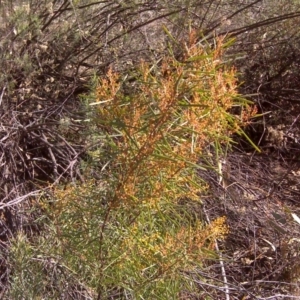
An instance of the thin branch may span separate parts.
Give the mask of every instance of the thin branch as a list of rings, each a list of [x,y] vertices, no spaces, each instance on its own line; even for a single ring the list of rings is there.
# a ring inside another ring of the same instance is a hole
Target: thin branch
[[[7,86],[4,86],[1,93],[0,98],[0,105],[1,107],[3,97],[6,87]]]
[[[0,204],[0,210],[6,208],[6,207],[10,207],[18,204],[24,201],[30,197],[37,196],[42,191],[40,190],[36,190],[27,194],[13,199],[6,203],[3,202],[7,197],[4,198]]]
[[[219,248],[217,239],[215,239],[215,248],[218,254],[219,258],[220,265],[222,277],[223,277],[224,288],[222,288],[222,291],[224,291],[226,299],[226,300],[230,300],[230,296],[228,282],[226,274],[224,262],[222,254]],[[210,223],[210,219],[207,212],[205,208],[203,208],[204,213],[208,223]],[[222,181],[222,176],[221,179]]]

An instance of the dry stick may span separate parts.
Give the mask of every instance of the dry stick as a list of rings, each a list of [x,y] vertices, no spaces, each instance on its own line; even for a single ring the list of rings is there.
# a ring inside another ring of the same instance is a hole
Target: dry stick
[[[38,194],[42,191],[41,190],[38,190],[31,192],[23,196],[18,197],[6,203],[2,202],[8,197],[5,197],[0,204],[0,210],[5,208],[6,207],[10,207],[20,203],[21,202],[22,202],[28,198],[30,197],[40,195]]]
[[[51,147],[49,147],[48,150],[50,154],[53,164],[54,171],[55,175],[58,175],[57,162],[55,157],[52,151]],[[42,134],[43,138],[48,142],[47,138],[44,134],[43,132]]]
[[[226,274],[224,262],[222,254],[219,248],[217,239],[215,239],[215,248],[218,254],[220,263],[221,270],[224,286],[224,291],[226,296],[226,300],[230,300],[229,289],[228,282]],[[218,163],[219,182],[219,184],[222,184],[224,188],[224,184],[223,171],[222,164],[223,162],[220,160]],[[203,209],[206,219],[209,224],[211,223],[207,212],[205,208],[205,206]]]
[[[228,282],[225,269],[224,262],[223,258],[222,253],[221,253],[219,248],[217,239],[215,239],[215,248],[217,252],[218,253],[221,270],[224,286],[224,288],[223,289],[226,296],[226,300],[230,300],[229,289]],[[205,208],[203,208],[203,209],[207,222],[210,223],[210,220],[207,212]]]
[[[1,106],[3,98],[4,93],[6,88],[6,87],[7,86],[3,87],[0,97],[0,106]]]
[[[1,200],[0,203],[0,210],[5,208],[6,207],[10,207],[18,204],[22,202],[30,197],[34,196],[38,196],[42,191],[46,191],[51,189],[55,184],[59,182],[60,178],[67,172],[70,167],[71,169],[76,162],[76,158],[75,160],[71,161],[69,165],[60,176],[56,179],[54,183],[48,186],[47,188],[43,189],[36,190],[27,194],[13,199],[6,203],[4,201],[9,198],[7,197],[10,195],[8,195]]]
[[[288,295],[282,294],[275,294],[275,295],[267,297],[261,298],[262,297],[255,298],[258,300],[265,300],[280,299],[285,299],[289,298],[292,299],[299,299],[299,296]]]

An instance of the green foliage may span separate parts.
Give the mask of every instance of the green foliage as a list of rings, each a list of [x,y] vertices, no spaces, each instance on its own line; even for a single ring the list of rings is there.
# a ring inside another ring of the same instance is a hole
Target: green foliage
[[[93,112],[89,120],[94,133],[92,140],[98,139],[98,145],[89,152],[92,162],[100,168],[100,179],[88,178],[88,165],[86,169],[86,182],[55,189],[53,199],[49,204],[45,199],[41,203],[49,218],[48,228],[39,239],[28,241],[16,239],[12,248],[12,260],[15,265],[12,280],[13,292],[20,278],[25,278],[22,288],[33,291],[35,299],[43,296],[46,286],[52,291],[47,294],[54,296],[54,290],[61,290],[62,286],[53,285],[50,274],[41,267],[46,260],[37,257],[51,258],[62,271],[54,273],[58,282],[69,282],[71,277],[84,292],[100,299],[108,299],[114,295],[118,299],[128,298],[133,299],[177,299],[182,291],[195,289],[183,274],[201,267],[203,260],[209,258],[216,238],[223,238],[228,232],[225,218],[221,217],[206,226],[201,218],[201,202],[198,195],[207,188],[197,175],[197,162],[203,151],[203,147],[209,143],[228,143],[230,134],[240,130],[241,120],[229,114],[229,109],[234,105],[241,105],[242,118],[245,122],[250,112],[243,109],[244,102],[238,103],[239,99],[236,90],[235,72],[222,63],[223,39],[217,40],[215,50],[195,44],[195,34],[191,32],[189,42],[184,45],[185,53],[182,61],[178,61],[171,54],[158,64],[152,65],[142,62],[135,73],[133,83],[110,69],[106,77],[100,80],[91,96]],[[39,290],[34,289],[33,282],[39,282]],[[29,281],[28,276],[36,279]],[[22,248],[25,254],[19,254]]]

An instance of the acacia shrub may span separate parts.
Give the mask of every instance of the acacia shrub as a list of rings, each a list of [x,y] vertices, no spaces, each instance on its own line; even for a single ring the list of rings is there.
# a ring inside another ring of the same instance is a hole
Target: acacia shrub
[[[49,260],[63,271],[55,273],[66,286],[82,291],[97,299],[126,298],[158,299],[162,297],[177,298],[184,291],[201,293],[190,279],[186,277],[186,272],[199,269],[206,258],[217,258],[214,248],[215,238],[223,239],[229,231],[223,216],[206,225],[196,210],[201,210],[200,194],[207,187],[197,175],[197,162],[203,153],[205,145],[210,143],[223,144],[229,142],[231,134],[240,130],[243,120],[228,113],[232,105],[240,106],[245,120],[249,114],[246,102],[238,96],[234,69],[228,67],[222,61],[223,47],[230,45],[222,39],[217,39],[215,48],[209,48],[207,44],[196,44],[196,35],[192,32],[188,43],[184,44],[185,53],[182,61],[177,61],[172,53],[154,66],[142,61],[134,75],[134,81],[127,82],[127,76],[123,76],[110,69],[105,78],[100,79],[90,99],[90,104],[94,111],[89,122],[98,140],[97,146],[90,150],[90,156],[98,162],[101,171],[98,180],[91,178],[84,183],[55,189],[53,198],[50,203],[44,199],[41,204],[48,216],[48,229],[38,238],[31,242],[42,265]],[[61,293],[67,292],[50,281],[51,275],[43,272],[43,281],[51,295],[59,288]],[[24,278],[28,291],[32,283],[21,268],[15,268],[15,278]],[[28,254],[26,269],[36,268],[36,259]],[[193,204],[191,210],[182,206],[182,199]],[[124,94],[126,84],[130,85],[131,93]],[[12,277],[11,285],[14,292],[18,289]],[[68,285],[69,277],[79,285]],[[42,292],[36,294],[42,298]]]

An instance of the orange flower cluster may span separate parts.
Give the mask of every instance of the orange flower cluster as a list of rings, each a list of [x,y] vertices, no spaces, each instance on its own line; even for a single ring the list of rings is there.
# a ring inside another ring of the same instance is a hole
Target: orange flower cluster
[[[212,54],[207,54],[204,48],[195,44],[195,38],[192,32],[189,43],[186,47],[184,62],[178,62],[175,58],[171,57],[164,59],[160,66],[149,66],[146,62],[141,62],[139,74],[136,79],[136,88],[132,95],[126,96],[122,93],[122,80],[119,75],[111,70],[107,73],[107,78],[100,81],[97,92],[99,118],[109,134],[120,137],[114,139],[118,152],[115,163],[123,169],[119,177],[119,183],[115,201],[127,201],[131,203],[133,199],[145,201],[148,197],[148,201],[158,200],[164,192],[169,194],[167,180],[177,180],[179,189],[177,193],[178,197],[192,188],[190,182],[196,181],[191,172],[186,172],[190,162],[196,163],[205,144],[216,139],[224,141],[228,139],[227,135],[232,131],[228,118],[228,110],[232,107],[234,99],[237,95],[235,73],[234,69],[226,69],[221,62],[223,39],[219,40]],[[193,195],[197,195],[198,189],[188,192]],[[147,181],[148,193],[143,187]]]

